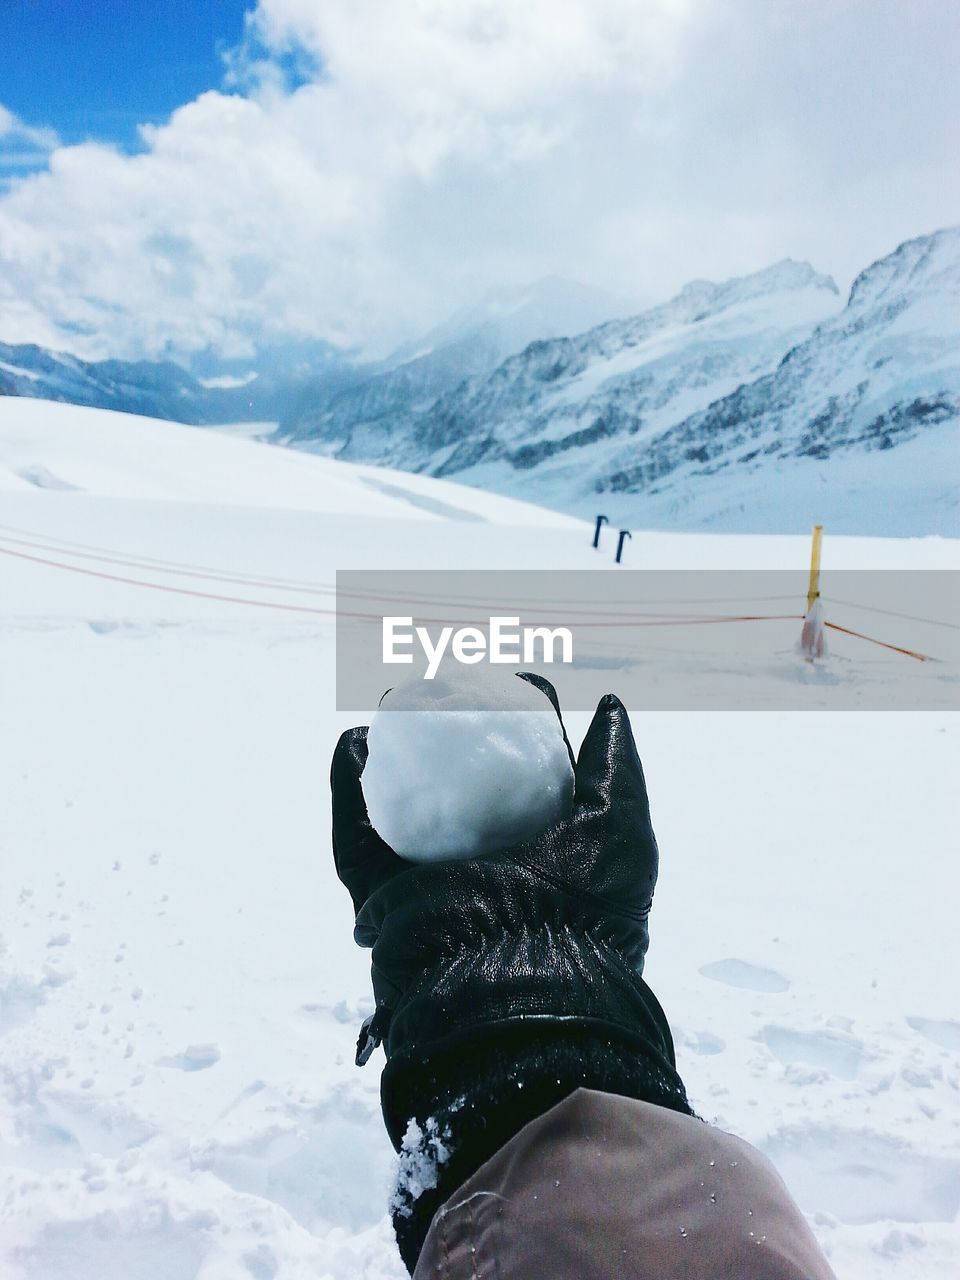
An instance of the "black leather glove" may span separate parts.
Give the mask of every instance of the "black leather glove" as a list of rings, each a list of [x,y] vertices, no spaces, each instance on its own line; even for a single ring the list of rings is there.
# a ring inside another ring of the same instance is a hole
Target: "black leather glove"
[[[367,754],[366,728],[349,729],[339,740],[332,766],[334,856],[338,874],[354,898],[357,944],[371,948],[376,1012],[361,1032],[358,1063],[382,1040],[388,1060],[381,1081],[382,1110],[390,1137],[399,1151],[410,1119],[438,1124],[449,1156],[438,1170],[438,1183],[394,1214],[401,1251],[411,1271],[434,1209],[525,1123],[583,1084],[689,1112],[665,1016],[641,976],[648,940],[648,918],[658,871],[658,856],[642,770],[625,709],[615,695],[600,701],[576,762],[574,805],[569,818],[535,838],[498,853],[453,862],[413,863],[400,859],[372,829],[360,785]],[[543,678],[524,674],[549,697],[560,716],[556,693]]]

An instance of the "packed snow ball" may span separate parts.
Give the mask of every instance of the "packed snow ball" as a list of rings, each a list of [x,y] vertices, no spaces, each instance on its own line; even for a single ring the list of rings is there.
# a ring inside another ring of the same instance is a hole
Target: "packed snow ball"
[[[368,757],[361,780],[371,824],[391,848],[403,858],[419,862],[463,859],[494,852],[536,836],[565,817],[572,806],[574,775],[559,719],[544,693],[514,672],[486,668],[444,667],[432,681],[415,677],[386,693],[368,731]]]

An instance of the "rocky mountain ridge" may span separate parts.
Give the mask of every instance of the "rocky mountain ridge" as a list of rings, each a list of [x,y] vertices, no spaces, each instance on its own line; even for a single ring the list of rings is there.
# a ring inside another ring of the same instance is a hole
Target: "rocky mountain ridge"
[[[419,413],[347,425],[328,418],[325,433],[297,443],[340,456],[444,476],[587,516],[603,508],[613,519],[639,526],[752,528],[750,512],[765,511],[763,529],[776,528],[779,510],[801,527],[824,512],[850,530],[888,528],[891,508],[909,488],[912,530],[960,533],[957,495],[960,406],[960,227],[909,240],[859,274],[844,305],[832,281],[804,263],[787,260],[748,277],[719,284],[694,281],[670,301],[627,320],[609,322],[577,336],[532,343],[487,374],[466,380]]]

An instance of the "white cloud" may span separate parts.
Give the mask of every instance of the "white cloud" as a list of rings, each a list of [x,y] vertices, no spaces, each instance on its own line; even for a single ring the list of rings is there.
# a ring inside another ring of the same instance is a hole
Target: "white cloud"
[[[7,180],[11,172],[21,173],[45,164],[49,155],[59,144],[59,139],[52,129],[28,126],[6,107],[0,103],[0,182]]]
[[[27,125],[5,106],[0,103],[0,141],[7,142],[22,139],[41,150],[48,151],[58,145],[58,138],[53,130],[46,128],[36,128]]]
[[[239,355],[259,341],[291,335],[380,348],[432,322],[489,284],[559,272],[653,299],[697,275],[726,276],[792,253],[843,276],[906,236],[960,218],[960,184],[948,160],[958,88],[948,64],[953,0],[926,0],[924,22],[899,0],[791,0],[773,7],[764,0],[317,0],[262,0],[248,23],[248,41],[229,60],[228,93],[210,92],[143,133],[144,153],[129,157],[97,144],[53,150],[48,171],[17,182],[0,199],[0,338],[44,341],[100,354],[181,353],[208,345]],[[292,55],[308,81],[292,89],[285,72]]]

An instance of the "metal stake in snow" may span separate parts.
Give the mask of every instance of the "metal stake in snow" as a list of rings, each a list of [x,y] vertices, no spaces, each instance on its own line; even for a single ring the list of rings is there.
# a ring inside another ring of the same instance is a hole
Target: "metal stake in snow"
[[[594,549],[598,548],[602,525],[608,522],[608,518],[604,515],[601,514],[596,516],[596,526],[592,545]]]
[[[632,538],[632,533],[628,530],[620,530],[616,554],[616,563],[620,564],[624,543],[627,538]]]
[[[803,622],[800,641],[800,650],[808,660],[825,657],[826,652],[825,631],[819,584],[821,551],[823,525],[814,525],[806,612]]]

